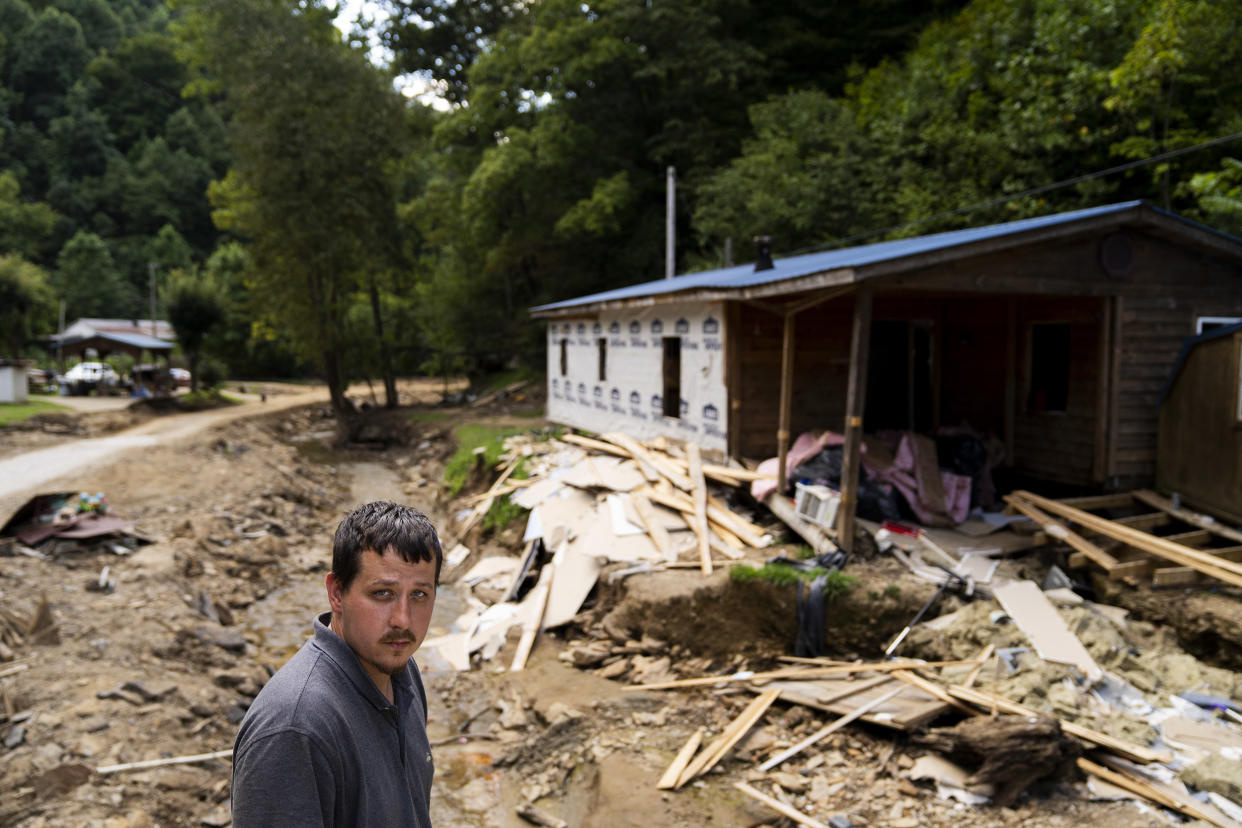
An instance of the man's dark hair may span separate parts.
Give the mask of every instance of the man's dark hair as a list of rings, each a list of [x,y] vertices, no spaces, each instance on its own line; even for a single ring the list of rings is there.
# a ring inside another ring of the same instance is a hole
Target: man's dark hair
[[[353,511],[339,524],[334,537],[331,571],[344,590],[348,589],[360,569],[361,554],[367,550],[382,554],[391,549],[405,561],[411,563],[434,560],[436,583],[439,579],[443,556],[437,533],[427,516],[414,508],[386,501],[376,501],[364,505]]]

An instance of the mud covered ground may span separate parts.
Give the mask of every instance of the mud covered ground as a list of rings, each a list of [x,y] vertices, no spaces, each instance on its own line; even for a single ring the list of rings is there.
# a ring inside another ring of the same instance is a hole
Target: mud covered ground
[[[101,491],[154,542],[124,556],[98,549],[51,558],[0,557],[0,609],[28,620],[45,598],[57,627],[55,641],[19,647],[0,671],[0,826],[227,826],[228,758],[109,773],[99,767],[228,749],[249,700],[308,634],[311,614],[324,608],[323,583],[331,529],[353,504],[381,497],[409,501],[443,525],[459,504],[447,501],[439,483],[453,425],[472,420],[543,426],[523,415],[538,399],[516,405],[448,410],[446,418],[412,421],[410,411],[373,413],[351,432],[364,448],[334,448],[341,431],[322,404],[229,423],[40,488]],[[739,688],[627,692],[631,682],[771,667],[791,649],[796,614],[791,590],[686,571],[604,580],[578,619],[558,634],[539,638],[526,671],[507,672],[513,639],[494,660],[458,674],[429,654],[418,655],[432,694],[431,738],[436,745],[436,826],[524,826],[514,809],[529,803],[573,826],[778,825],[776,814],[732,789],[732,781],[755,780],[754,759],[821,726],[829,717],[780,703],[715,771],[677,792],[657,792],[655,783],[682,744],[701,726],[716,734],[753,697]],[[907,735],[872,726],[850,726],[762,782],[777,782],[790,802],[825,823],[834,815],[861,826],[1158,825],[1165,820],[1127,803],[1087,802],[1074,778],[1050,781],[1008,808],[962,806],[904,778],[904,772],[923,751]],[[931,593],[887,557],[850,564],[860,585],[829,609],[829,645],[832,657],[874,659]],[[1114,598],[1160,625],[1189,622],[1187,639],[1205,657],[1227,663],[1238,651],[1237,598],[1211,593],[1133,593]],[[469,600],[449,584],[441,588],[431,634],[444,633]],[[469,541],[487,554],[517,554],[516,531]],[[1016,573],[1039,578],[1055,557],[1048,551],[1006,563]],[[1213,619],[1211,636],[1193,634],[1192,601]],[[9,432],[0,435],[0,452],[18,451]],[[599,663],[574,655],[587,649],[607,654]],[[113,589],[95,590],[105,566]],[[423,409],[438,396],[428,384]],[[74,425],[87,434],[103,426]]]

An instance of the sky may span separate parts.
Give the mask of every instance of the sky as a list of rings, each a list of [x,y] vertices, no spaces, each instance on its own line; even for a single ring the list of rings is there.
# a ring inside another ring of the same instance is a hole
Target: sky
[[[449,110],[450,104],[437,93],[429,76],[423,73],[410,73],[397,77],[396,86],[404,95],[441,110]],[[340,0],[339,11],[334,24],[344,34],[348,34],[351,30],[360,12],[373,19],[378,19],[384,15],[383,10],[375,3],[368,0]],[[391,62],[391,54],[379,44],[377,37],[372,32],[371,39],[371,59],[378,65],[386,65]]]

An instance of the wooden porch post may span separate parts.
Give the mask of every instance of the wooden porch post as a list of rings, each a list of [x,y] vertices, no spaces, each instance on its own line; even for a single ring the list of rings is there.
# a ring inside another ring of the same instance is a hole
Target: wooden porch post
[[[1005,457],[1007,465],[1013,465],[1015,461],[1015,444],[1017,397],[1017,375],[1018,371],[1017,358],[1017,298],[1012,296],[1007,298],[1006,311],[1006,338],[1003,439],[1005,446]]]
[[[778,440],[778,496],[783,496],[787,484],[786,461],[789,444],[792,389],[792,373],[794,354],[794,338],[795,318],[794,313],[786,312],[783,317],[783,339],[779,409]]]
[[[866,400],[867,374],[872,308],[873,288],[865,283],[860,285],[855,295],[855,302],[844,434],[845,438],[841,484],[841,499],[838,510],[837,543],[847,555],[853,551],[855,516],[858,498],[861,444],[864,412]]]

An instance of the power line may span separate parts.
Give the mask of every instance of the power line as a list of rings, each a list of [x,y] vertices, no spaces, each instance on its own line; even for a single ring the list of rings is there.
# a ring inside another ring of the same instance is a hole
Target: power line
[[[1037,195],[1161,161],[1242,138],[1242,131],[1233,134],[1186,147],[1079,176],[1059,182],[1029,189],[1015,194],[994,198],[927,217],[802,248],[783,254],[789,256],[818,251],[846,245],[862,240],[977,210],[996,206],[1018,199]]]

